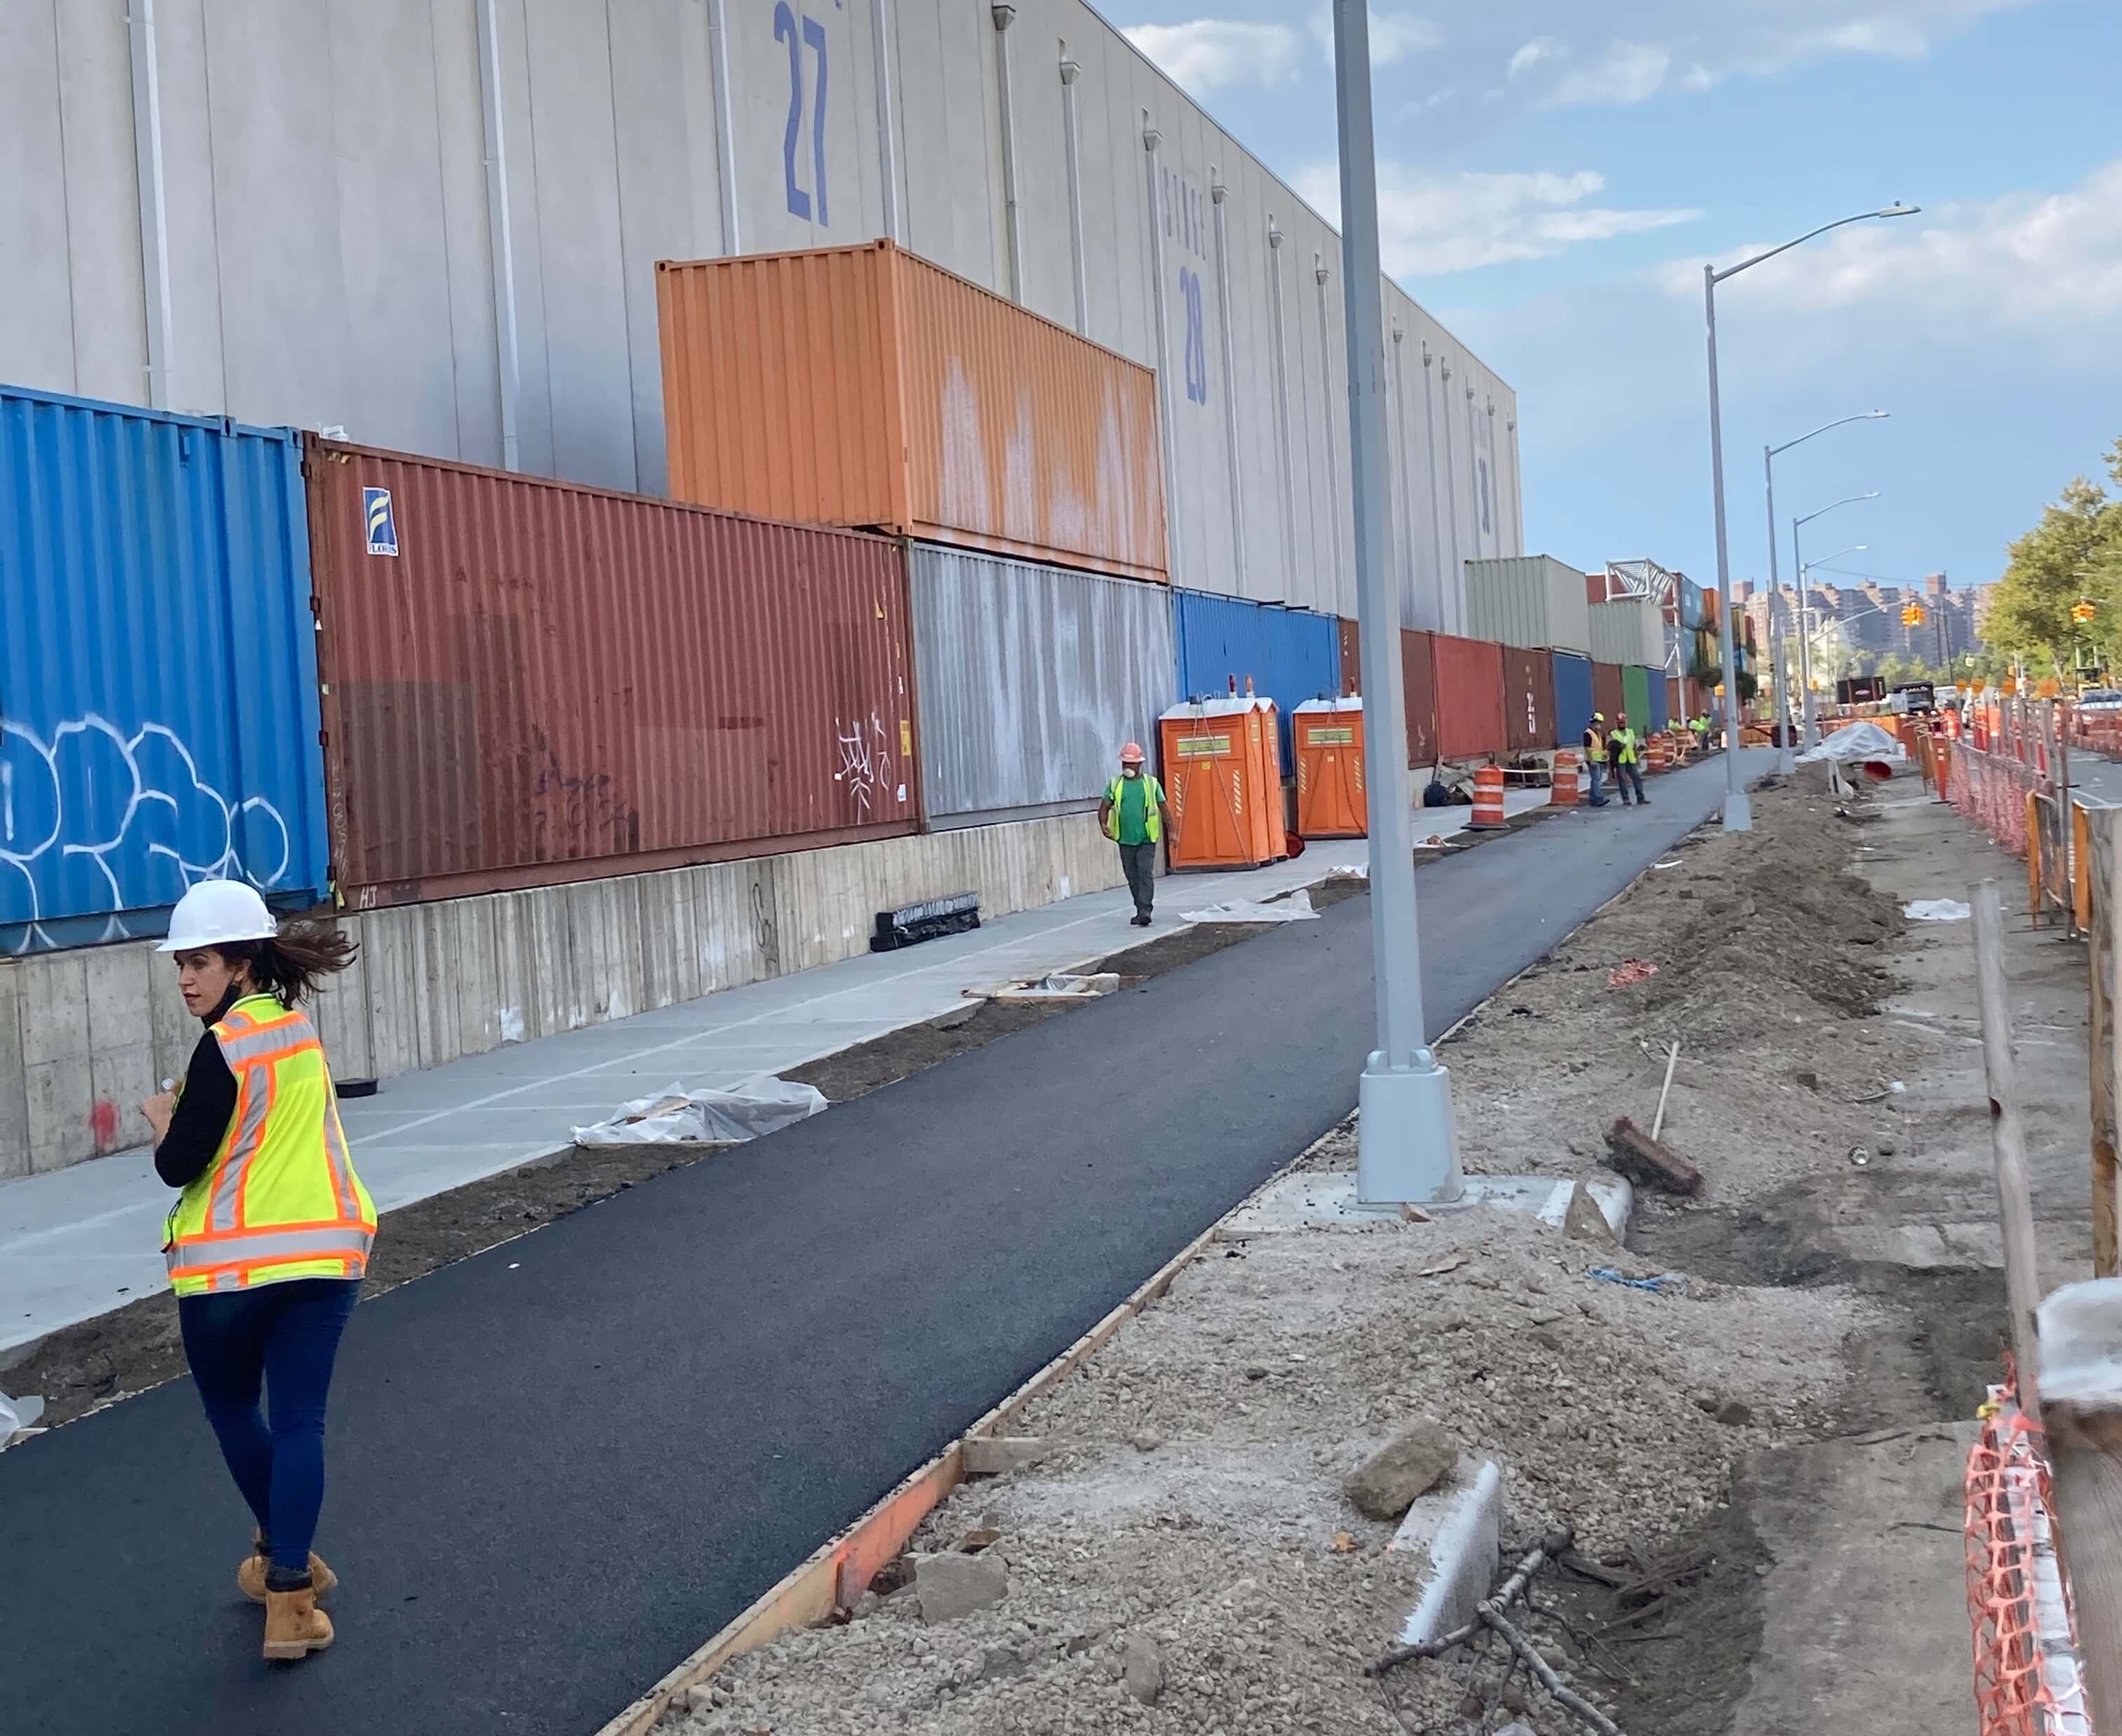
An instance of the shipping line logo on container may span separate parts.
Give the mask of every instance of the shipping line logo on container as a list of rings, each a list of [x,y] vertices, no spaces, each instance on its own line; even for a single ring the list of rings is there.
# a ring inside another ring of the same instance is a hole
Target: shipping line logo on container
[[[362,490],[367,554],[396,558],[400,552],[391,494],[387,489],[367,487]]]

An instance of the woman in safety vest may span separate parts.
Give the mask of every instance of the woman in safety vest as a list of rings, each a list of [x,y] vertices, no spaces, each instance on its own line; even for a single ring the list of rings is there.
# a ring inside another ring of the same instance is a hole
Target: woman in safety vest
[[[160,1178],[183,1192],[167,1220],[165,1249],[187,1361],[230,1472],[258,1522],[253,1551],[237,1571],[238,1587],[266,1609],[264,1657],[295,1660],[332,1643],[333,1625],[315,1603],[336,1578],[311,1548],[323,1499],[325,1410],[338,1343],[358,1296],[376,1228],[373,1203],[353,1170],[321,1046],[299,1004],[353,957],[353,944],[338,930],[297,922],[280,929],[255,890],[238,882],[212,880],[191,887],[177,905],[161,952],[174,953],[182,999],[206,1027],[181,1084],[141,1106],[157,1140],[155,1159]],[[260,1386],[269,1386],[270,1429],[259,1413]]]

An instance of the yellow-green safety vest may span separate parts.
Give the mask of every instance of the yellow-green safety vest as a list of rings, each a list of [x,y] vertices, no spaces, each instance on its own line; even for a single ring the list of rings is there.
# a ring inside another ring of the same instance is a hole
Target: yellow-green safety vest
[[[1145,771],[1140,779],[1145,787],[1145,824],[1147,840],[1153,845],[1161,840],[1161,809],[1164,797],[1160,781]],[[1119,804],[1124,779],[1117,776],[1111,780],[1106,793],[1109,811],[1105,829],[1109,839],[1117,841],[1119,835]]]
[[[278,1281],[314,1277],[358,1279],[364,1275],[377,1224],[373,1202],[353,1167],[322,1047],[307,1017],[267,994],[245,997],[211,1031],[238,1087],[236,1109],[213,1163],[185,1189],[166,1222],[165,1250],[169,1279],[177,1295],[236,1290]]]
[[[1612,730],[1610,739],[1618,750],[1617,764],[1633,765],[1637,761],[1637,734],[1632,727]]]

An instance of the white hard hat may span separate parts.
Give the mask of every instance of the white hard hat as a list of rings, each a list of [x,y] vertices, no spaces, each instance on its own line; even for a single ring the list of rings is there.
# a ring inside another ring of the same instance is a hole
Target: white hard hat
[[[209,880],[194,885],[183,896],[173,911],[168,938],[157,947],[158,952],[172,952],[217,946],[223,943],[273,938],[278,926],[256,890],[246,883],[226,880]]]

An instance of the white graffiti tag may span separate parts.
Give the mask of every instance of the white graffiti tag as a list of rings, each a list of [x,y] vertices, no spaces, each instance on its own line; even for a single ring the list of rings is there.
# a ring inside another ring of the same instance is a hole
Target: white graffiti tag
[[[835,721],[835,742],[841,765],[834,779],[848,785],[858,814],[866,819],[871,809],[872,794],[882,780],[889,739],[880,720],[873,713],[866,727],[859,719],[851,725]]]
[[[293,863],[293,838],[281,812],[262,797],[231,801],[202,776],[193,751],[175,731],[153,723],[128,731],[91,714],[58,725],[46,742],[10,719],[0,725],[0,952],[38,951],[56,944],[47,926],[64,919],[105,918],[100,933],[68,933],[68,941],[118,940],[157,928],[134,913],[165,910],[199,879],[241,877],[266,890],[283,885]]]

